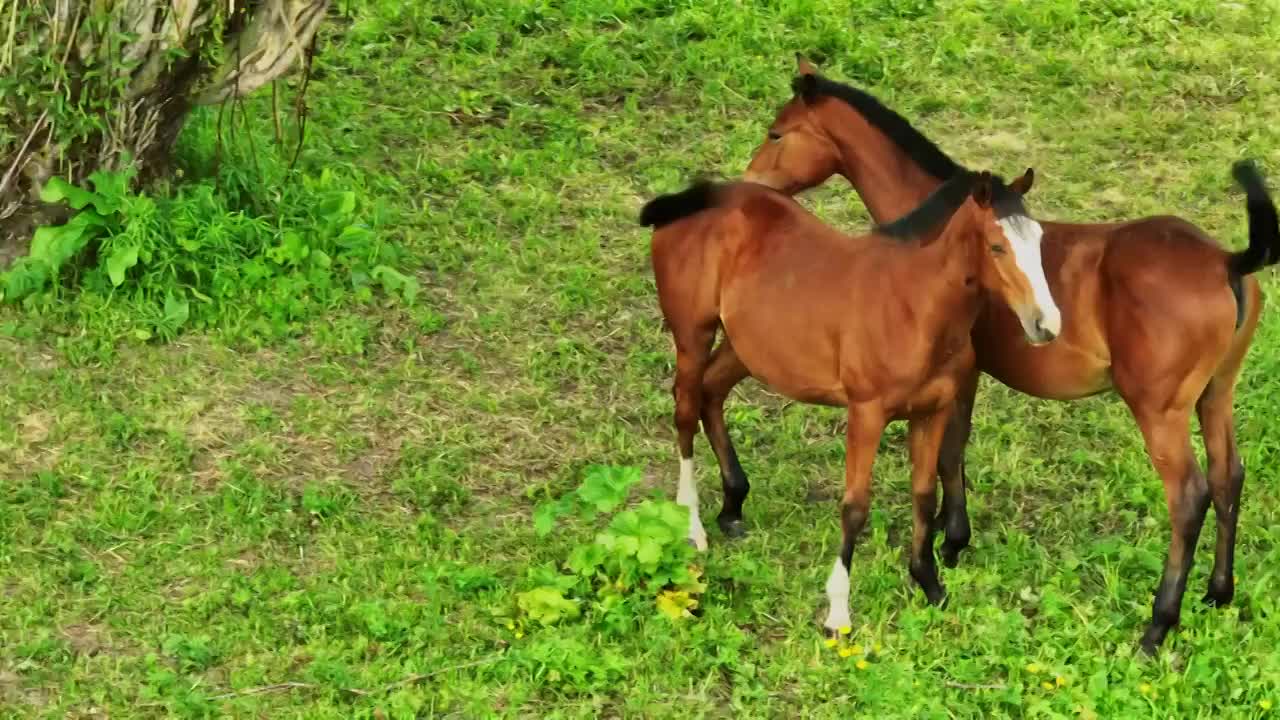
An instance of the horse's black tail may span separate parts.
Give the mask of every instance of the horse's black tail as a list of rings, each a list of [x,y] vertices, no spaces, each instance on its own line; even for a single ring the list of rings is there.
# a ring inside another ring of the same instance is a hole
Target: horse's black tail
[[[710,180],[700,179],[695,181],[686,189],[681,192],[659,196],[645,204],[640,213],[639,221],[642,226],[652,226],[655,230],[669,224],[714,206],[718,195],[718,185]]]
[[[1249,232],[1249,243],[1247,248],[1229,255],[1228,267],[1234,276],[1239,277],[1251,274],[1265,267],[1280,262],[1280,220],[1277,215],[1277,209],[1270,196],[1260,172],[1252,161],[1242,160],[1234,164],[1232,170],[1233,177],[1245,192]]]

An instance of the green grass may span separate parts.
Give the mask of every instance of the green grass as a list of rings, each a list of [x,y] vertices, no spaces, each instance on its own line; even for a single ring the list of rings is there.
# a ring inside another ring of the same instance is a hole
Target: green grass
[[[787,403],[749,382],[732,399],[728,419],[754,490],[747,503],[749,537],[730,544],[712,528],[699,617],[674,624],[641,596],[619,617],[593,611],[544,629],[516,615],[517,594],[535,588],[608,521],[569,521],[540,538],[531,521],[536,504],[574,489],[594,462],[642,469],[632,500],[676,492],[670,342],[661,327],[647,259],[649,235],[634,222],[640,203],[706,169],[736,176],[787,94],[795,50],[807,52],[832,77],[861,84],[904,113],[962,163],[1010,174],[1034,166],[1033,211],[1043,218],[1097,220],[1176,212],[1238,248],[1244,241],[1244,205],[1227,172],[1236,157],[1257,157],[1279,183],[1280,15],[1266,3],[1022,2],[891,0],[779,3],[582,0],[560,3],[379,0],[328,26],[309,96],[311,116],[300,172],[357,192],[366,220],[423,287],[413,306],[377,294],[315,293],[279,332],[249,333],[255,322],[211,319],[163,345],[136,337],[130,298],[89,287],[0,312],[0,714],[15,717],[708,717],[1255,717],[1280,698],[1280,623],[1274,590],[1280,559],[1280,443],[1271,423],[1280,393],[1280,314],[1267,312],[1239,385],[1236,418],[1246,468],[1235,607],[1217,612],[1199,606],[1212,556],[1212,520],[1203,535],[1180,627],[1153,661],[1135,654],[1169,538],[1162,492],[1124,405],[1109,396],[1068,404],[1029,400],[984,379],[968,458],[975,547],[942,576],[952,599],[946,611],[927,606],[905,571],[910,514],[902,427],[885,434],[869,531],[854,556],[852,641],[876,652],[865,668],[825,647],[818,633],[825,575],[839,539],[836,500],[843,469],[842,412]],[[243,133],[228,151],[226,172],[276,180],[269,124],[257,121],[253,154]],[[868,222],[851,190],[834,182],[803,200],[823,218],[853,232]],[[259,216],[306,222],[307,184],[277,194],[217,200]],[[199,115],[183,137],[184,167],[198,169],[212,146],[213,113]],[[696,457],[705,518],[720,505],[713,456],[700,438]],[[258,694],[229,694],[289,681],[302,685]]]

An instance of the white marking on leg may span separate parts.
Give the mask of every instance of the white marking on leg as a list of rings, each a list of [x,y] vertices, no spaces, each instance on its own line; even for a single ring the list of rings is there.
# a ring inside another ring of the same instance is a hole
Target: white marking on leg
[[[680,458],[680,475],[677,496],[677,503],[689,508],[689,528],[688,539],[693,542],[696,548],[701,551],[707,548],[706,534],[699,515],[697,491],[693,473],[693,458]]]
[[[838,632],[840,628],[851,625],[849,605],[850,578],[848,571],[839,557],[837,557],[826,585],[826,590],[829,602],[829,611],[823,626],[830,630]]]
[[[1000,219],[998,223],[1013,248],[1015,262],[1025,275],[1032,289],[1035,303],[1044,316],[1042,322],[1043,327],[1056,335],[1061,333],[1061,313],[1050,291],[1044,271],[1041,252],[1042,227],[1036,220],[1024,215],[1011,215]]]

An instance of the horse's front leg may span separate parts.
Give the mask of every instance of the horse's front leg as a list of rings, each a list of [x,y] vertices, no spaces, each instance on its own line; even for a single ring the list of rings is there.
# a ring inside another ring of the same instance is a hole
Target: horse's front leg
[[[965,473],[965,453],[972,426],[972,416],[979,375],[976,369],[961,382],[953,410],[948,417],[938,456],[937,471],[943,490],[941,511],[935,524],[943,530],[944,540],[940,549],[943,563],[948,567],[956,567],[960,552],[969,546],[971,533],[966,501],[967,481]]]
[[[865,525],[869,510],[872,470],[875,456],[885,425],[884,414],[878,406],[851,406],[848,412],[848,427],[846,441],[846,486],[841,505],[842,544],[829,576],[826,586],[830,609],[823,625],[830,634],[837,634],[842,627],[851,626],[849,603],[851,559],[856,540]]]
[[[939,579],[933,544],[936,527],[934,517],[937,506],[937,484],[935,472],[944,433],[955,408],[954,404],[947,404],[934,413],[909,420],[908,434],[912,471],[913,515],[913,534],[909,562],[910,574],[923,589],[929,602],[940,606],[945,601],[945,591]]]

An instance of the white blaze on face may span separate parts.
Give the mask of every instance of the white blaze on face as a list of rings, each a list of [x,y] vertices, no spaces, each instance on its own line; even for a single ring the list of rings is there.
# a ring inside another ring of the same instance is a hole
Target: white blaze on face
[[[837,555],[830,575],[826,584],[826,590],[829,602],[829,611],[823,626],[832,631],[837,631],[842,627],[851,626],[849,603],[850,580],[848,570]]]
[[[1045,273],[1041,256],[1041,242],[1043,230],[1040,224],[1028,216],[1019,214],[1007,216],[997,221],[1012,248],[1016,264],[1026,277],[1032,289],[1034,301],[1043,316],[1041,324],[1044,329],[1058,335],[1061,330],[1061,313],[1050,291]]]
[[[680,458],[680,474],[677,495],[677,503],[689,508],[689,527],[688,538],[698,550],[705,550],[707,546],[706,535],[699,516],[697,491],[693,473],[693,458]]]

